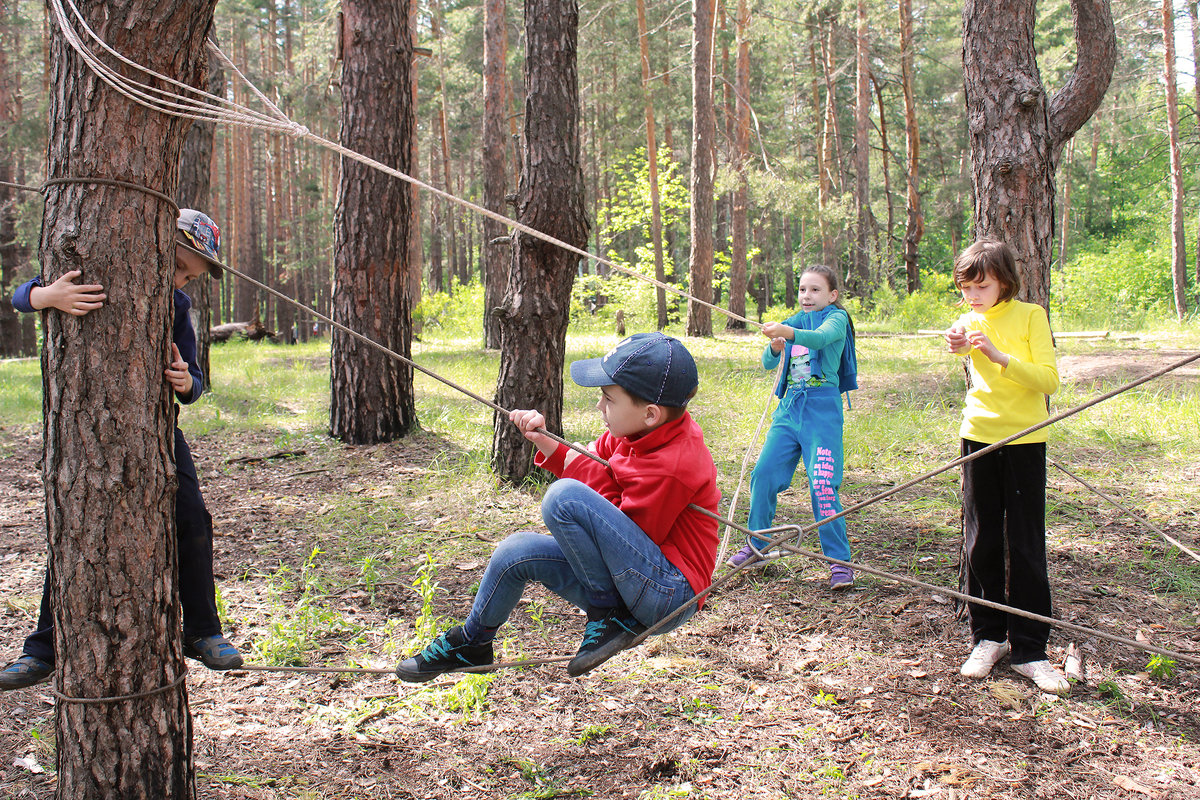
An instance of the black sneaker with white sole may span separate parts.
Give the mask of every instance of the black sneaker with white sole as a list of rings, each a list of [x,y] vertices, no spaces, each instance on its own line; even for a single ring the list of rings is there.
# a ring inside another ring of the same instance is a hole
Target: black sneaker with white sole
[[[455,626],[437,637],[419,653],[399,663],[394,672],[405,682],[425,682],[447,672],[468,667],[480,667],[492,664],[494,660],[493,648],[491,642],[473,645],[466,643],[461,626]]]

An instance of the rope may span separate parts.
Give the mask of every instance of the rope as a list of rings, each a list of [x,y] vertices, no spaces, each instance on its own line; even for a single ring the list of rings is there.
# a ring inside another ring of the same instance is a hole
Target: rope
[[[185,679],[187,672],[186,665],[178,677],[170,683],[147,691],[131,694],[104,697],[88,698],[73,697],[63,694],[53,686],[50,691],[58,700],[69,703],[87,705],[100,705],[142,699],[169,691],[179,686]]]
[[[176,202],[166,194],[142,185],[125,181],[98,177],[68,177],[46,180],[42,185],[42,191],[52,187],[75,183],[113,186],[141,192],[152,196],[167,204],[173,211],[176,218],[180,216],[180,208]]]
[[[166,194],[140,184],[114,179],[95,177],[67,177],[47,180],[39,186],[26,185],[0,181],[1,186],[37,193],[45,194],[48,188],[72,183],[106,185],[114,186],[142,192],[153,196],[167,204],[173,209],[176,217],[180,215],[180,208],[176,202]]]
[[[232,671],[248,671],[282,673],[327,674],[355,674],[396,676],[396,670],[385,668],[319,667],[277,667],[261,665],[244,665]],[[462,667],[446,671],[454,673],[469,673],[480,674],[494,672],[503,669],[514,669],[568,662],[572,656],[552,657],[493,663],[487,665]]]
[[[232,109],[197,100],[128,79],[105,65],[87,48],[70,25],[62,6],[63,0],[50,0],[51,8],[65,39],[87,64],[111,88],[139,105],[174,116],[225,122],[279,132],[306,139],[343,156],[379,170],[521,232],[702,305],[760,329],[760,324],[670,286],[437,188],[315,134],[289,119],[238,70],[231,60],[210,41],[210,50],[251,88],[254,94],[274,113],[269,117],[206,93],[132,62],[108,46],[90,29],[72,0],[65,0],[81,27],[107,52],[136,70]],[[864,508],[948,470],[993,451],[1009,443],[1200,358],[1199,353],[1074,408],[1058,414],[1030,428],[965,456],[805,527],[788,526],[796,533],[782,534],[767,544],[768,549],[779,545],[792,552],[857,568],[861,571],[948,593],[952,591],[862,566],[797,549],[790,541],[827,523]],[[229,271],[387,354],[502,413],[509,411],[439,376],[429,370],[240,273]],[[639,636],[633,644],[640,642],[746,568],[761,561],[758,553]],[[1081,631],[1180,660],[1200,664],[1198,659],[1050,618],[1035,617],[1050,624]],[[605,460],[543,429],[550,438],[605,464]],[[965,596],[966,600],[1022,615],[1030,612]],[[738,529],[753,533],[744,527],[694,505],[690,507]]]
[[[177,117],[235,124],[310,140],[317,145],[390,175],[453,203],[533,237],[637,279],[759,329],[761,324],[624,266],[570,244],[515,220],[430,185],[403,172],[315,134],[306,127],[293,121],[282,111],[241,72],[233,61],[210,40],[208,44],[210,52],[243,81],[270,113],[264,114],[195,88],[132,61],[109,46],[89,26],[72,0],[50,0],[51,11],[66,41],[92,71],[111,88],[134,103],[155,111]],[[64,1],[82,30],[107,53],[138,72],[187,92],[189,96],[131,79],[108,66],[90,50],[73,26],[64,6]]]
[[[1084,479],[1064,467],[1052,459],[1047,459],[1050,464],[1078,482],[1134,519],[1157,533],[1168,542],[1195,560],[1200,561],[1200,555],[1169,535],[1156,525],[1107,495]]]
[[[774,388],[782,378],[783,366],[786,359],[781,359],[774,379],[770,384],[763,410],[753,436],[744,454],[736,487],[727,512],[730,518],[734,517],[747,469],[750,455],[756,446],[771,407],[771,402],[774,395]],[[728,550],[733,527],[727,524],[723,533],[716,561],[718,566],[724,563],[725,555]]]

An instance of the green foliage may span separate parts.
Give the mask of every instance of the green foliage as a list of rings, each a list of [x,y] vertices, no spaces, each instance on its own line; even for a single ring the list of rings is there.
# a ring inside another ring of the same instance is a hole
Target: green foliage
[[[1174,310],[1170,247],[1169,241],[1154,243],[1139,237],[1124,237],[1108,242],[1100,242],[1075,256],[1062,271],[1052,276],[1052,314],[1069,325],[1087,328],[1109,328],[1119,330],[1138,330],[1154,317],[1169,316]],[[1195,297],[1193,286],[1188,295]]]
[[[1167,680],[1175,676],[1177,672],[1177,665],[1176,661],[1168,657],[1157,654],[1152,654],[1147,664],[1146,670],[1153,678],[1160,680]]]
[[[468,337],[481,340],[484,288],[477,280],[465,285],[455,285],[453,294],[426,292],[412,312],[414,331],[422,338]]]
[[[591,741],[600,739],[609,735],[612,731],[612,725],[608,724],[590,724],[585,726],[578,737],[574,740],[575,744],[582,746]]]
[[[445,621],[435,613],[434,605],[437,595],[444,591],[436,581],[437,566],[430,554],[426,554],[425,562],[418,567],[411,586],[421,599],[421,610],[413,623],[414,629],[412,638],[408,645],[408,650],[414,650],[440,634],[445,625]]]
[[[285,566],[267,577],[268,591],[274,611],[264,631],[253,640],[252,647],[257,662],[268,666],[300,666],[305,665],[307,656],[316,649],[321,638],[354,635],[360,628],[350,624],[339,614],[319,603],[324,594],[324,569],[318,565],[317,557],[323,553],[318,547],[313,549],[302,565],[299,574]]]

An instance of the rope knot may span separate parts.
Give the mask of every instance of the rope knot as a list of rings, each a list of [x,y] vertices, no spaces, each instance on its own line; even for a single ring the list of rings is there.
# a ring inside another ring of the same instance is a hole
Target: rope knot
[[[310,133],[309,128],[301,124],[293,122],[289,128],[288,132],[291,136],[299,138],[307,137]]]

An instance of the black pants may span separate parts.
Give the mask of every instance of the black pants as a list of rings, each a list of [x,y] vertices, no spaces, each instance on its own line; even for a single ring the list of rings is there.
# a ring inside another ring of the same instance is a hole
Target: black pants
[[[178,485],[175,509],[179,571],[178,580],[185,638],[216,634],[222,631],[216,608],[213,569],[213,535],[211,518],[204,503],[190,450],[180,430],[175,427],[175,456]],[[54,645],[54,622],[51,604],[50,574],[47,569],[37,628],[25,641],[23,652],[52,664],[55,660]]]
[[[1008,445],[963,465],[963,507],[969,595],[1047,616],[1052,613],[1045,544],[1046,447],[1044,442]],[[974,604],[969,604],[973,640],[1009,641],[1012,663],[1018,664],[1045,659],[1050,625]],[[963,439],[962,454],[967,455],[988,446],[982,443]],[[1005,563],[1005,542],[1009,549]]]

